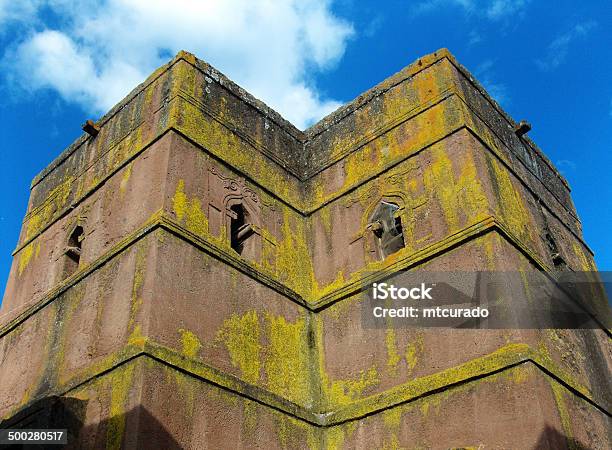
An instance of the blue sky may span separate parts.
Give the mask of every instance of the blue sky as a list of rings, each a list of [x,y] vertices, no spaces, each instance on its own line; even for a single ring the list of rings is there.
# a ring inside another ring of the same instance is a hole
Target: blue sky
[[[509,0],[362,1],[290,0],[265,1],[129,0],[0,0],[0,171],[0,293],[4,287],[26,207],[31,179],[81,134],[80,125],[88,118],[97,118],[180,49],[191,50],[303,128],[423,55],[445,46],[467,67],[513,118],[532,122],[530,135],[568,179],[588,244],[593,249],[600,270],[612,270],[611,228],[612,168],[612,8],[607,0],[589,2]]]

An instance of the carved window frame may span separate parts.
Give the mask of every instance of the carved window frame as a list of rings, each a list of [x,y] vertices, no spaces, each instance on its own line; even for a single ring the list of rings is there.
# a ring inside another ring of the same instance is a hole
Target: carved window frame
[[[66,279],[78,271],[80,265],[82,252],[82,244],[85,238],[85,229],[83,223],[78,223],[70,229],[63,252],[63,256],[62,279]]]
[[[377,260],[384,260],[389,256],[398,252],[406,247],[405,236],[405,229],[407,222],[405,215],[405,201],[402,195],[396,194],[389,194],[380,198],[368,208],[366,216],[366,232],[369,236],[368,243],[371,252],[375,253]],[[385,205],[393,209],[392,216],[382,221],[382,217],[377,217],[381,208],[386,206]]]

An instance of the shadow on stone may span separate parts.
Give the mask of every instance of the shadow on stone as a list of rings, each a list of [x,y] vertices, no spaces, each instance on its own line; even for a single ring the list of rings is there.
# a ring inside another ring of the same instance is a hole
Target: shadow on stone
[[[8,446],[2,446],[2,450],[39,449],[105,449],[120,444],[120,448],[127,449],[159,449],[178,450],[182,448],[160,422],[143,407],[137,407],[121,415],[112,417],[106,420],[84,426],[87,401],[74,398],[51,396],[38,401],[0,423],[0,429],[68,429],[68,445],[63,446],[59,445],[37,444],[29,445],[19,444]]]
[[[561,449],[584,450],[592,450],[592,449],[575,438],[569,437],[550,426],[546,426],[540,435],[538,442],[534,448],[534,450],[547,449]]]

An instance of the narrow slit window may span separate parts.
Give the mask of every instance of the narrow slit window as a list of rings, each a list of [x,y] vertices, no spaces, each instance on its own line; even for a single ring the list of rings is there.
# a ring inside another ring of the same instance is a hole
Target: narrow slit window
[[[237,204],[230,207],[230,216],[231,220],[230,227],[230,242],[231,248],[235,250],[238,254],[242,254],[244,247],[245,241],[250,237],[253,232],[252,224],[249,221],[249,217],[243,205]]]
[[[69,237],[67,246],[65,250],[65,257],[64,278],[65,278],[73,274],[78,269],[80,261],[82,241],[84,236],[84,231],[81,226],[77,226],[73,231]]]
[[[552,254],[553,253],[557,253],[558,251],[556,243],[554,239],[550,233],[546,233],[545,235],[545,239],[548,246]]]
[[[545,235],[545,239],[550,251],[550,255],[554,266],[557,269],[564,269],[567,265],[557,246],[556,242],[551,233],[547,232]]]

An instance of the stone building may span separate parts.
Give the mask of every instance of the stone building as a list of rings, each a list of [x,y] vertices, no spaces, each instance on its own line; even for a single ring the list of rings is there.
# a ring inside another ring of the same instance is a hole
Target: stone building
[[[404,269],[438,271],[595,270],[593,255],[585,243],[567,183],[538,148],[447,50],[442,49],[417,61],[302,132],[204,62],[183,51],[159,69],[79,138],[33,180],[30,197],[0,314],[0,413],[4,427],[69,428],[71,448],[312,448],[610,448],[610,330],[483,330],[433,328],[371,329],[362,326],[361,309],[365,286],[377,275]]]

